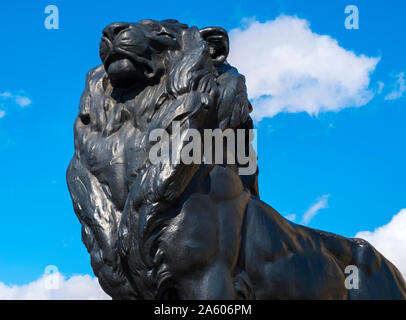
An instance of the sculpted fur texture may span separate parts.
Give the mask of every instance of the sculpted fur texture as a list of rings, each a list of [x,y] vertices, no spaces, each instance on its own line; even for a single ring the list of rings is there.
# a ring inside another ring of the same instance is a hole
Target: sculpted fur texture
[[[172,20],[157,21],[143,20],[137,23],[113,23],[104,29],[99,52],[103,64],[89,72],[74,127],[75,153],[66,174],[75,212],[82,225],[82,238],[90,254],[92,267],[103,289],[115,299],[333,299],[406,298],[406,285],[398,270],[369,244],[362,239],[351,239],[297,225],[285,219],[269,206],[260,200],[257,183],[258,171],[251,175],[241,176],[238,170],[242,165],[237,161],[233,164],[202,164],[167,163],[152,164],[148,154],[155,143],[148,138],[153,129],[166,129],[171,135],[171,124],[179,120],[182,142],[192,127],[201,133],[205,129],[252,129],[253,124],[249,114],[252,108],[247,96],[244,77],[226,61],[229,47],[227,32],[218,26],[199,30]],[[359,268],[359,289],[346,289],[344,269],[350,264]],[[179,154],[186,141],[169,150],[171,154]],[[247,136],[246,150],[253,147]]]

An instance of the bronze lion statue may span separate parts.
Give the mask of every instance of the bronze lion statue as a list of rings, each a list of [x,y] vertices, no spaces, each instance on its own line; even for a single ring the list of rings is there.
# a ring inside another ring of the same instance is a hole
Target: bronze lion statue
[[[209,159],[196,163],[151,162],[149,153],[156,142],[148,138],[154,129],[166,129],[171,136],[171,123],[178,121],[182,138],[190,128],[202,133],[203,129],[248,130],[254,126],[249,114],[252,108],[247,96],[244,77],[226,61],[229,49],[228,34],[223,28],[215,27],[201,29],[190,27],[175,20],[143,20],[136,23],[114,23],[104,28],[100,48],[100,56],[103,64],[88,73],[74,129],[75,153],[67,171],[67,181],[76,214],[82,226],[82,239],[91,255],[91,265],[103,289],[114,299],[406,299],[406,284],[399,271],[367,242],[361,239],[350,239],[298,225],[287,220],[259,198],[257,172],[240,176],[239,170],[246,165],[239,162],[218,163]],[[347,266],[355,266],[353,287],[347,287]],[[185,142],[169,150],[172,155],[180,152]],[[245,151],[249,152],[252,145],[247,134]]]

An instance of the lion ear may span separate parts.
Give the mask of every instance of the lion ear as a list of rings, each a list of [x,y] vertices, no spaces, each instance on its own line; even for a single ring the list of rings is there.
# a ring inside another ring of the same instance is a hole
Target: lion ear
[[[219,27],[206,27],[208,28],[200,29],[200,33],[203,39],[208,43],[210,50],[210,54],[213,60],[214,65],[218,66],[222,64],[226,59],[228,55],[229,51],[229,40],[227,32],[223,28]]]

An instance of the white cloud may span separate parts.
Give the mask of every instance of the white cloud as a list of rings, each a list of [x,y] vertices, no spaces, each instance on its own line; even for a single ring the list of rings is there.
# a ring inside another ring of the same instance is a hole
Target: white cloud
[[[385,100],[395,100],[401,98],[406,90],[406,85],[404,77],[404,72],[401,72],[396,76],[397,78],[396,82],[395,82],[393,91],[388,94],[385,96]]]
[[[51,274],[45,274],[39,279],[26,285],[16,286],[17,285],[8,286],[0,282],[0,300],[100,300],[111,299],[100,287],[96,278],[94,278],[89,275],[75,275],[68,279],[66,279],[59,271]]]
[[[378,81],[377,83],[378,85],[377,94],[381,94],[385,85],[382,81]]]
[[[402,209],[398,214],[394,215],[389,223],[377,228],[373,231],[362,231],[357,233],[355,237],[364,239],[371,243],[374,247],[396,266],[406,280],[406,209]]]
[[[12,96],[10,92],[4,92],[0,94],[0,97],[7,98],[11,98]]]
[[[370,76],[380,59],[357,54],[339,46],[336,40],[326,35],[320,35],[311,31],[309,23],[305,20],[290,16],[283,15],[273,20],[262,23],[252,20],[245,29],[234,29],[230,31],[230,55],[228,60],[240,70],[246,77],[248,93],[254,105],[253,118],[259,121],[264,117],[271,117],[280,112],[306,112],[310,114],[316,114],[327,111],[336,111],[346,107],[366,105],[372,98],[374,94],[369,88]]]
[[[0,119],[4,117],[6,113],[4,110],[0,110]]]
[[[15,95],[11,93],[6,91],[7,92],[0,93],[0,97],[4,99],[4,100],[11,99],[13,100],[15,104],[19,105],[20,107],[24,107],[30,105],[32,102],[33,101],[29,98],[25,96],[17,95]]]
[[[15,101],[19,106],[24,107],[30,105],[32,103],[31,99],[30,99],[27,97],[20,96],[16,96],[15,99]]]
[[[308,224],[321,209],[329,208],[328,207],[328,201],[329,195],[324,195],[317,199],[315,203],[310,206],[310,207],[303,215],[301,223],[306,224]]]

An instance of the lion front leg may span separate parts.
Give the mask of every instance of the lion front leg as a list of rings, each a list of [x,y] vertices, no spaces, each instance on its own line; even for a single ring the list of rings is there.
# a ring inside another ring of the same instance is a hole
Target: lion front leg
[[[241,241],[241,232],[246,206],[251,194],[245,190],[237,174],[227,167],[216,166],[205,174],[196,175],[174,208],[174,216],[164,228],[159,238],[159,251],[161,255],[165,272],[159,273],[163,275],[168,284],[163,291],[177,292],[178,299],[234,299],[253,298],[252,286],[247,275],[239,268],[238,263]],[[206,185],[207,189],[196,187]]]
[[[108,192],[103,187],[96,178],[81,162],[75,155],[67,169],[67,181],[75,212],[82,226],[82,240],[91,256],[91,265],[104,291],[115,299],[128,299],[135,298],[134,293],[128,281],[123,274],[121,268],[119,259],[115,253],[115,249],[117,234],[117,221],[120,217],[121,213],[116,210],[114,205],[109,198]]]

